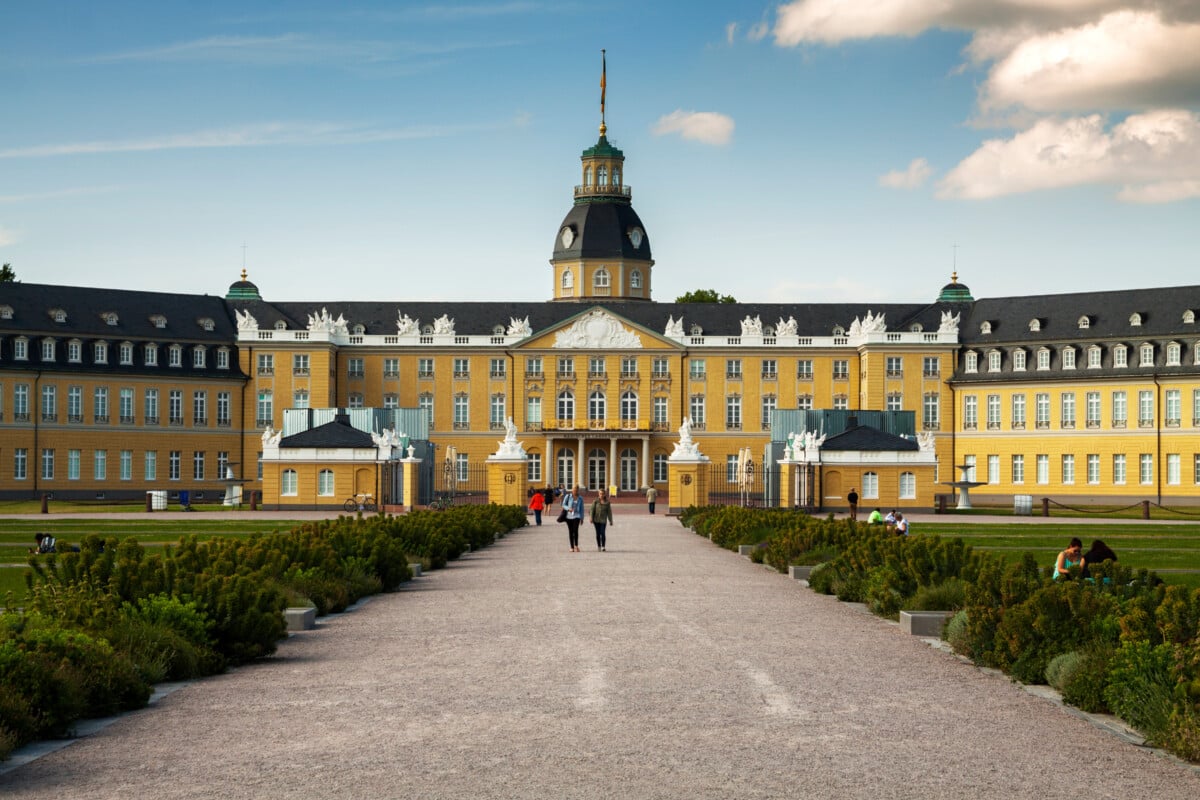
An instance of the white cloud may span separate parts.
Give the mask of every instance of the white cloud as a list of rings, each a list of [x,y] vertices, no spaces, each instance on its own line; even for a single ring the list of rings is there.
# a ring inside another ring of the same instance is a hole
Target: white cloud
[[[1039,111],[1103,110],[1145,108],[1200,100],[1200,24],[1170,24],[1153,12],[1120,11],[1087,25],[1056,30],[1023,39],[991,69],[980,100],[984,109],[1020,105]]]
[[[734,43],[736,34],[738,27],[738,22],[731,22],[726,25],[725,29],[726,39],[726,43],[731,45]]]
[[[725,145],[731,141],[735,126],[733,118],[717,112],[700,112],[677,110],[660,118],[652,127],[652,131],[655,135],[680,134],[683,138],[714,145]]]
[[[747,34],[747,40],[754,42],[758,42],[765,38],[770,32],[770,26],[766,21],[761,21],[751,26]]]
[[[145,138],[38,145],[0,150],[0,159],[7,159],[187,149],[254,147],[287,145],[300,146],[339,145],[436,138],[524,125],[525,118],[520,114],[513,120],[501,123],[411,126],[406,128],[371,128],[342,123],[274,122]]]
[[[1186,110],[1160,110],[1130,116],[1107,131],[1101,114],[1065,119],[1044,119],[1009,139],[991,139],[953,169],[939,184],[939,195],[945,197],[981,199],[1031,191],[1094,184],[1122,186],[1118,198],[1132,202],[1167,202],[1200,196],[1200,115]]]
[[[18,241],[18,237],[16,233],[3,227],[0,227],[0,246],[8,246],[14,244]]]
[[[890,188],[905,189],[913,189],[921,187],[932,173],[932,168],[924,158],[917,158],[912,161],[905,170],[895,170],[887,172],[879,178],[879,185]]]

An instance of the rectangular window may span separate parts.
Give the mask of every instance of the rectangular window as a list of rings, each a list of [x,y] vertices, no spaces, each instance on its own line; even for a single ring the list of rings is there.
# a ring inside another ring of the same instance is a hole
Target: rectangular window
[[[761,426],[763,430],[769,430],[771,425],[771,418],[776,409],[777,401],[775,395],[767,395],[762,398],[761,403]]]
[[[28,448],[14,448],[14,467],[13,474],[14,480],[27,480],[28,472]],[[1200,464],[1200,459],[1197,463]]]
[[[134,415],[134,401],[135,403],[134,390],[131,388],[123,388],[119,390],[119,419],[122,424],[132,424],[135,422]]]
[[[1126,456],[1123,454],[1115,454],[1113,457],[1113,483],[1117,485],[1124,485],[1126,482]]]
[[[1012,484],[1024,484],[1024,455],[1017,454],[1012,456]]]
[[[217,426],[229,426],[231,423],[231,392],[218,392],[217,397]]]
[[[1026,424],[1026,396],[1022,393],[1012,395],[1011,406],[1012,404],[1011,412],[1012,416],[1011,423],[1013,429],[1024,429]]]
[[[459,453],[456,456],[457,478],[458,482],[466,482],[469,478],[469,463],[467,454]]]
[[[108,401],[109,397],[107,387],[96,387],[94,390],[94,421],[99,424],[107,424],[109,420],[109,406]]]
[[[347,360],[348,370],[348,377],[353,378],[360,378],[364,377],[364,359],[360,357],[352,357]]]
[[[176,345],[172,345],[169,349],[168,353],[169,357],[169,367],[181,367],[182,363],[182,348]]]
[[[527,481],[536,484],[540,484],[542,480],[542,462],[541,455],[537,453],[529,453],[527,464]]]
[[[966,480],[974,482],[977,481],[976,456],[974,455],[965,455],[963,463],[967,466],[966,473]]]
[[[1086,426],[1089,428],[1096,428],[1100,427],[1101,415],[1101,396],[1099,392],[1091,391],[1086,393]]]
[[[391,379],[399,378],[399,358],[388,357],[383,359],[383,366],[384,378]]]
[[[659,357],[655,357],[652,362],[652,377],[657,378],[665,378],[669,376],[669,362],[667,358]]]
[[[81,386],[70,386],[68,389],[68,407],[67,409],[68,421],[77,423],[83,421],[83,413],[82,396],[83,390]]]
[[[274,355],[260,353],[257,357],[257,374],[261,376],[271,376],[274,372]]]
[[[1037,353],[1037,370],[1048,370],[1050,367],[1050,351],[1047,349],[1040,349]]]
[[[102,481],[106,479],[107,469],[107,450],[94,450],[94,479],[97,481]]]
[[[429,425],[433,428],[434,418],[434,408],[432,395],[424,393],[418,396],[418,408],[425,411],[427,415]]]
[[[506,365],[507,361],[503,358],[490,358],[490,368],[489,373],[491,378],[504,378],[507,372]]]
[[[217,475],[218,479],[224,479],[233,477],[229,467],[229,451],[218,451],[217,458]]]
[[[183,395],[182,390],[169,390],[168,395],[168,409],[169,425],[183,425],[183,416],[182,405]]]
[[[18,383],[14,385],[13,404],[13,408],[14,420],[20,422],[29,420],[29,384]]]
[[[1099,454],[1088,454],[1086,458],[1087,460],[1087,482],[1092,485],[1099,484],[1100,480],[1100,458]]]
[[[490,397],[490,406],[489,421],[491,429],[499,429],[504,427],[506,419],[506,399],[504,395],[498,394]]]
[[[742,363],[741,359],[727,359],[726,377],[729,379],[740,379],[742,376]]]
[[[310,354],[293,354],[293,366],[292,371],[294,376],[306,376],[310,374]]]
[[[206,455],[204,451],[194,451],[193,456],[193,479],[198,481],[205,479],[205,465]]]
[[[218,369],[225,370],[229,369],[229,350],[222,348],[216,352],[216,365]]]
[[[573,377],[575,373],[575,365],[573,357],[558,357],[558,363],[557,370],[560,377]]]
[[[662,483],[668,481],[668,462],[666,454],[655,454],[653,457],[653,481],[656,483]]]
[[[159,421],[159,389],[147,389],[144,392],[144,424],[149,425],[157,425]]]
[[[740,396],[735,395],[727,396],[726,403],[726,430],[741,430],[742,417],[741,413],[742,409]]]
[[[929,378],[935,378],[940,376],[940,359],[935,356],[925,356],[923,359],[923,376]]]
[[[453,359],[453,369],[455,378],[469,378],[470,374],[470,359],[457,357]]]
[[[886,356],[886,376],[892,378],[899,378],[903,376],[903,358],[899,356]]]
[[[835,410],[845,410],[849,408],[849,404],[848,397],[842,393],[838,395],[834,395],[833,400],[833,406]]]
[[[539,356],[537,357],[528,357],[526,360],[526,374],[530,377],[541,377],[543,374],[543,359]]]
[[[1179,454],[1167,454],[1167,475],[1166,480],[1168,485],[1180,485],[1181,481],[1181,459]]]
[[[705,378],[706,374],[705,360],[697,358],[695,359],[690,359],[689,366],[689,375],[692,380],[701,380]]]
[[[621,377],[630,379],[637,378],[638,374],[637,358],[633,357],[623,357],[621,360]]]
[[[119,363],[122,365],[132,365],[133,361],[133,345],[130,343],[123,343],[119,345]]]
[[[999,430],[1001,423],[1001,401],[999,395],[993,394],[987,396],[987,426],[989,430]]]
[[[1013,351],[1012,357],[1013,371],[1018,371],[1022,372],[1026,370],[1026,366],[1027,354],[1025,350],[1019,348]]]
[[[179,481],[181,470],[181,451],[173,450],[169,452],[169,470],[168,479],[172,481]]]
[[[692,395],[689,399],[689,412],[693,425],[702,429],[706,423],[705,416],[705,399],[704,395]]]
[[[262,390],[258,392],[256,410],[256,421],[257,427],[263,428],[273,424],[273,393],[269,390]]]
[[[207,426],[207,391],[193,391],[193,425],[198,427],[203,426]]]
[[[120,450],[119,463],[120,481],[128,481],[132,480],[132,466],[133,450]]]
[[[1050,424],[1050,395],[1047,393],[1038,393],[1035,397],[1035,402],[1036,428],[1048,428]]]
[[[1098,347],[1091,347],[1087,352],[1087,365],[1089,369],[1096,369],[1102,367],[1102,350]]]
[[[1200,389],[1193,389],[1193,408],[1192,427],[1200,427]]]
[[[797,399],[797,408],[801,410],[809,410],[813,408],[813,397],[810,395],[799,395]]]
[[[1075,464],[1074,455],[1065,453],[1062,457],[1062,483],[1067,486],[1075,483]]]
[[[1068,347],[1063,350],[1062,357],[1062,369],[1075,369],[1076,364],[1075,359],[1076,352],[1074,348]]]
[[[833,377],[835,380],[842,379],[848,379],[848,360],[843,360],[839,359],[833,361]]]
[[[542,421],[542,398],[538,397],[528,397],[527,401],[526,422],[532,425],[540,425]]]
[[[665,426],[669,424],[669,405],[668,407],[669,398],[665,397],[655,397],[653,400],[653,416],[652,421],[657,426]]]
[[[812,380],[813,376],[813,361],[809,359],[797,360],[797,378],[803,380]]]
[[[963,426],[964,430],[975,430],[978,426],[978,400],[976,396],[972,395],[964,395]]]
[[[1064,392],[1061,396],[1061,428],[1074,428],[1076,419],[1075,394],[1072,392]]]
[[[1001,369],[1001,353],[997,350],[993,350],[988,353],[988,372],[999,372]]]
[[[43,480],[53,480],[55,471],[55,450],[47,448],[42,450],[42,474],[41,476]]]
[[[1148,390],[1144,390],[1138,392],[1138,413],[1139,427],[1153,427],[1154,423],[1154,399],[1153,392]]]
[[[469,427],[469,397],[466,395],[455,395],[453,402],[453,424],[455,429],[465,429]]]
[[[606,362],[604,357],[593,356],[589,358],[589,375],[593,377],[605,377],[607,373],[606,368]]]
[[[1000,460],[999,455],[991,454],[987,456],[988,480],[988,484],[999,484],[1000,480]]]
[[[1143,485],[1149,485],[1154,483],[1154,475],[1153,454],[1140,454],[1139,459],[1139,482]]]
[[[202,347],[196,347],[193,351],[193,367],[196,369],[204,369],[206,366],[206,350]]]
[[[877,500],[879,496],[878,483],[878,474],[874,472],[866,472],[861,475],[862,485],[862,499],[867,500]]]
[[[1036,457],[1036,483],[1045,485],[1049,483],[1049,456],[1046,454],[1038,454]]]
[[[736,484],[738,476],[738,455],[727,455],[726,468],[726,482],[732,484]]]
[[[157,465],[157,451],[144,451],[144,480],[151,482],[156,481]]]
[[[41,418],[43,422],[53,422],[57,421],[57,394],[55,385],[47,385],[42,387],[41,403]]]
[[[898,411],[902,410],[903,400],[901,393],[889,393],[885,399],[885,409],[888,411]]]
[[[1127,422],[1127,395],[1125,391],[1114,391],[1112,394],[1112,404],[1113,426],[1120,428],[1125,427]]]
[[[768,380],[773,380],[777,379],[777,359],[762,359],[762,378]]]
[[[1172,427],[1177,427],[1181,425],[1182,407],[1182,399],[1181,390],[1177,389],[1168,389],[1165,393],[1165,425]]]
[[[43,340],[41,349],[43,362],[51,362],[55,361],[55,344],[54,340]]]
[[[432,378],[434,375],[434,359],[430,358],[418,358],[418,378]]]
[[[920,417],[922,420],[922,426],[928,431],[935,431],[942,423],[941,419],[942,397],[936,392],[925,392],[925,396]]]
[[[81,455],[81,451],[77,449],[68,449],[67,474],[67,480],[80,480]]]
[[[1123,346],[1119,346],[1113,349],[1113,367],[1122,368],[1126,367],[1128,363],[1127,359],[1128,359],[1127,349]]]

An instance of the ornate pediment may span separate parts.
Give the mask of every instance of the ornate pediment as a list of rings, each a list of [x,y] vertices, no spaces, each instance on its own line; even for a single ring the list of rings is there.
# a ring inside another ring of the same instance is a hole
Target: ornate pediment
[[[602,309],[596,308],[579,317],[570,327],[558,332],[553,347],[561,349],[634,349],[643,347],[640,337],[633,331],[627,328],[615,317]]]

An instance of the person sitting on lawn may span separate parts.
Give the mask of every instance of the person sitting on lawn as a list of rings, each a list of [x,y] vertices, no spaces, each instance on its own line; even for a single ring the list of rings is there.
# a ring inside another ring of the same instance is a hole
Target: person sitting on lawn
[[[36,547],[30,551],[39,554],[48,554],[56,552],[56,541],[54,537],[49,534],[38,531],[35,535]]]
[[[1080,538],[1074,537],[1070,540],[1068,547],[1058,555],[1052,574],[1054,580],[1070,578],[1069,571],[1071,567],[1084,565],[1082,553],[1082,544]]]
[[[1089,573],[1089,566],[1110,560],[1114,562],[1118,560],[1116,554],[1101,540],[1097,539],[1092,542],[1091,547],[1087,553],[1083,556],[1083,562],[1082,575],[1085,579],[1091,577]]]
[[[883,516],[879,508],[875,508],[870,514],[867,521],[869,525],[882,524],[883,522]]]

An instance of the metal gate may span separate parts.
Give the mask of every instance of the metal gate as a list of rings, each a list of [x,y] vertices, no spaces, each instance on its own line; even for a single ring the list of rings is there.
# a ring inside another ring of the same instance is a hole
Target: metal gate
[[[486,464],[457,463],[444,459],[433,469],[433,497],[428,504],[434,507],[442,508],[458,505],[488,503],[487,470]]]
[[[715,463],[710,466],[708,504],[713,505],[736,505],[748,507],[770,508],[776,506],[778,502],[777,473],[770,467],[763,467],[758,461],[748,460],[742,463],[731,460],[725,464]]]

